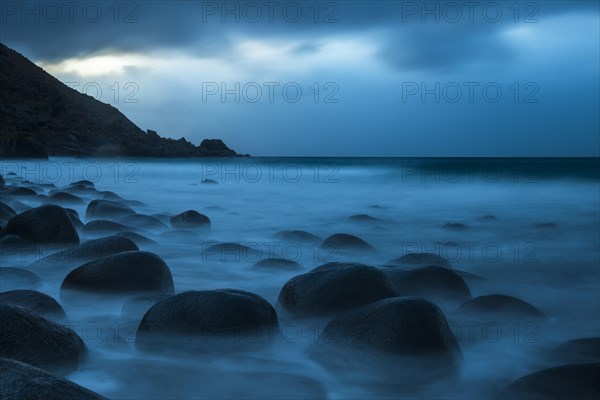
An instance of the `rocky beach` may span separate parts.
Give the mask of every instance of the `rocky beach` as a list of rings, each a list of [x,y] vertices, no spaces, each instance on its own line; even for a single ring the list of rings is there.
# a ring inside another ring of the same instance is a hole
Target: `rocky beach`
[[[114,177],[114,160],[54,159],[47,161],[3,161],[0,194],[0,326],[0,393],[5,399],[258,398],[320,399],[377,398],[597,398],[600,349],[598,309],[598,177],[588,174],[598,160],[564,162],[555,172],[514,181],[514,161],[480,161],[483,166],[503,171],[504,178],[494,181],[478,176],[461,181],[435,180],[423,185],[435,165],[440,177],[449,176],[452,161],[410,160],[342,160],[240,159],[172,162],[132,159],[135,174]],[[79,163],[76,175],[49,173]],[[447,198],[443,208],[428,198]],[[544,172],[558,161],[545,160]],[[258,179],[256,171],[267,171],[273,172]]]

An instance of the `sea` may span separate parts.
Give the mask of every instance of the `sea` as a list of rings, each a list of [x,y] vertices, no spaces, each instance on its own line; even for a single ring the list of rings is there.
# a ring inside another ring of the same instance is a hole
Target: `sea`
[[[267,158],[255,157],[228,159],[86,159],[53,157],[46,161],[0,160],[0,174],[13,180],[44,184],[45,191],[83,179],[93,182],[98,191],[112,191],[128,201],[138,213],[172,215],[193,209],[211,218],[210,232],[190,232],[187,236],[171,235],[162,230],[145,230],[140,233],[156,243],[140,244],[141,249],[159,255],[171,268],[176,292],[225,288],[242,289],[259,294],[275,306],[284,282],[327,262],[348,261],[381,266],[404,254],[425,251],[447,258],[454,268],[474,275],[466,280],[474,297],[490,294],[506,294],[528,301],[549,317],[546,321],[486,318],[468,321],[456,312],[458,304],[439,302],[462,351],[461,369],[453,382],[426,384],[411,392],[388,389],[367,378],[348,381],[341,372],[322,365],[312,352],[327,321],[280,319],[279,330],[271,345],[235,354],[157,354],[135,350],[136,322],[122,316],[123,300],[107,297],[92,303],[61,300],[60,289],[64,271],[45,271],[41,291],[59,300],[69,318],[69,326],[82,337],[90,351],[79,369],[66,378],[112,399],[280,399],[332,398],[339,399],[418,398],[446,399],[493,398],[506,385],[519,377],[554,364],[548,354],[566,340],[600,336],[600,158]],[[320,239],[312,243],[283,242],[275,234],[284,230],[304,230],[324,239],[335,233],[350,233],[363,239],[377,249],[371,254],[353,254],[320,248]],[[25,267],[58,249],[51,247],[34,252],[2,254],[2,265]],[[262,258],[285,258],[301,263],[303,271],[258,271],[251,267]],[[218,242],[238,242],[258,251],[206,256],[206,248]],[[40,199],[18,199],[25,206],[39,206]],[[74,206],[85,224],[85,205]],[[99,237],[80,233],[82,241]],[[118,336],[126,345],[114,346]],[[349,218],[360,214],[372,217]]]

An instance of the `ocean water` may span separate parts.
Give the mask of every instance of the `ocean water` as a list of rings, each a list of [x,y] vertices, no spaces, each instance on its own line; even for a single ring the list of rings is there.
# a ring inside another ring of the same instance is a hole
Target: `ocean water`
[[[112,191],[126,199],[140,201],[132,207],[142,214],[175,214],[192,208],[210,217],[212,225],[209,233],[191,233],[183,237],[147,230],[142,233],[159,244],[140,245],[142,250],[154,252],[164,259],[172,271],[176,292],[225,288],[243,289],[259,294],[275,306],[280,289],[297,272],[281,271],[260,272],[250,267],[261,258],[287,258],[299,262],[306,272],[329,261],[353,261],[380,266],[403,254],[413,252],[433,252],[449,259],[454,267],[485,279],[467,281],[474,296],[497,293],[516,296],[533,304],[548,316],[548,321],[467,319],[456,313],[457,304],[439,302],[464,353],[460,373],[452,383],[425,385],[414,392],[390,391],[369,378],[369,372],[350,382],[339,373],[320,364],[309,352],[327,322],[280,319],[280,332],[271,345],[248,352],[233,354],[189,355],[148,354],[135,350],[135,322],[121,316],[123,300],[106,297],[92,303],[61,300],[73,328],[85,341],[90,351],[82,367],[67,378],[108,397],[117,399],[250,398],[311,398],[324,396],[331,399],[424,398],[493,398],[503,386],[525,374],[553,365],[547,352],[565,340],[600,335],[600,161],[596,159],[358,159],[265,158],[182,160],[52,158],[48,161],[1,161],[0,174],[14,173],[26,180],[60,186],[83,178],[93,181],[97,189]],[[319,243],[284,242],[274,237],[275,232],[291,230],[306,230],[323,239],[334,233],[354,233],[378,249],[370,255],[345,253],[319,247]],[[53,247],[34,252],[2,254],[2,266],[25,266],[57,249]],[[258,250],[258,254],[205,254],[204,249],[217,242],[237,242]],[[59,270],[34,271],[45,278],[40,290],[60,300],[59,288],[65,273]],[[377,220],[355,221],[348,217],[366,213]],[[447,223],[465,224],[466,229],[448,229]],[[75,207],[85,224],[85,206]],[[115,346],[115,335],[121,336],[127,345]],[[29,206],[39,205],[39,200],[18,200]],[[83,240],[98,237],[81,234]]]

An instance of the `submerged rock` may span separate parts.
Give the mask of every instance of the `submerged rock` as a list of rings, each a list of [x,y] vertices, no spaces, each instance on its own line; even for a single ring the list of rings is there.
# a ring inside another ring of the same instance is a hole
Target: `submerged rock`
[[[570,340],[563,343],[551,352],[553,358],[563,364],[594,363],[600,363],[600,337],[593,337],[591,338],[583,338]]]
[[[70,193],[64,192],[59,191],[52,194],[45,199],[44,198],[44,203],[53,204],[64,204],[83,205],[84,201],[79,197]]]
[[[209,228],[211,224],[210,220],[206,215],[201,214],[194,210],[189,210],[174,216],[170,218],[170,223],[173,228],[183,229]]]
[[[135,214],[134,210],[128,206],[119,202],[107,200],[98,199],[90,202],[86,210],[86,218],[98,218],[107,217],[111,218],[122,217],[131,214]]]
[[[370,370],[375,374],[400,385],[410,386],[415,384],[430,383],[431,379],[451,376],[457,373],[462,357],[460,349],[443,313],[435,304],[420,298],[406,298],[396,297],[382,300],[342,313],[330,322],[319,337],[318,345],[320,357],[327,363],[339,362],[348,369],[361,371]],[[328,352],[323,348],[333,348],[336,352]],[[389,368],[393,364],[396,368]]]
[[[3,233],[6,234],[15,234],[38,243],[79,243],[79,237],[75,228],[69,216],[62,207],[54,205],[48,205],[28,210],[10,219]]]
[[[215,345],[231,346],[235,349],[255,346],[272,342],[274,331],[278,324],[277,314],[271,305],[261,296],[245,291],[228,289],[202,291],[188,291],[168,298],[157,303],[144,315],[137,332],[137,346],[149,350],[156,350],[159,344],[173,344],[177,347],[188,348],[207,352],[212,351]]]
[[[0,220],[8,221],[8,220],[17,215],[17,213],[7,204],[1,201],[0,202]]]
[[[255,269],[275,271],[295,271],[302,270],[302,266],[298,263],[294,261],[285,259],[277,258],[270,258],[268,259],[264,259],[256,263],[252,268]]]
[[[329,316],[382,299],[398,295],[391,282],[382,271],[376,268],[360,264],[346,263],[328,263],[305,274],[299,275],[286,282],[280,292],[277,305],[290,314],[303,317],[318,317]]]
[[[113,233],[130,230],[134,229],[130,226],[123,225],[119,223],[107,220],[95,220],[87,223],[83,228],[83,232],[90,233],[100,233],[104,232],[109,233]]]
[[[77,268],[69,273],[65,278],[61,286],[61,297],[65,290],[77,290],[91,292],[109,293],[116,294],[143,292],[173,293],[174,287],[171,272],[168,266],[160,257],[152,253],[137,251],[131,251],[112,255],[92,261]]]
[[[469,229],[470,228],[466,225],[461,223],[456,223],[448,222],[443,225],[443,228],[450,230],[459,231],[461,231]]]
[[[469,287],[461,277],[454,271],[448,268],[435,266],[421,267],[405,271],[394,268],[387,268],[383,269],[384,272],[392,282],[399,294],[403,296],[417,296],[426,298],[432,300],[452,300],[464,302],[471,299],[471,293]]]
[[[279,232],[275,234],[275,237],[279,239],[287,242],[314,243],[321,242],[321,238],[311,233],[305,231],[299,230],[285,230]]]
[[[63,400],[67,399],[88,400],[107,400],[103,397],[66,379],[51,374],[43,370],[26,363],[7,358],[0,358],[0,398],[8,400]]]
[[[163,230],[168,228],[166,225],[156,218],[148,215],[140,214],[130,214],[119,219],[118,222],[123,224],[141,228],[154,229]]]
[[[78,335],[70,329],[42,317],[22,307],[4,304],[0,304],[0,326],[2,326],[2,335],[0,335],[0,357],[12,358],[52,372],[67,373],[77,368],[86,350],[84,343]]]
[[[362,239],[356,236],[349,234],[342,233],[338,233],[330,236],[323,241],[320,248],[329,249],[343,251],[349,251],[353,250],[364,251],[373,251],[376,249],[374,247]]]
[[[542,312],[532,305],[518,298],[505,295],[495,294],[477,297],[470,300],[461,305],[458,310],[459,313],[480,314],[494,315],[517,316],[529,317],[541,319],[547,318]]]
[[[505,387],[498,396],[498,400],[537,400],[541,399],[554,400],[566,400],[570,399],[587,400],[597,400],[600,396],[600,363],[594,363],[590,364],[582,364],[568,365],[542,370],[525,376],[513,382]]]
[[[0,293],[0,304],[7,304],[22,307],[39,315],[54,321],[67,321],[67,317],[62,307],[55,299],[48,295],[34,290],[14,290]]]
[[[0,291],[3,291],[9,288],[28,289],[36,288],[41,286],[41,278],[33,272],[24,269],[11,267],[0,267]]]

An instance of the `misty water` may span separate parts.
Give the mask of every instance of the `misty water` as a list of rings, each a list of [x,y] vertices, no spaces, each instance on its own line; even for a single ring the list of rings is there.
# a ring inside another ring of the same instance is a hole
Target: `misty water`
[[[162,257],[172,271],[176,291],[236,288],[259,294],[275,306],[281,286],[298,272],[252,270],[259,258],[286,258],[299,262],[306,272],[328,261],[353,261],[378,266],[409,252],[433,252],[449,259],[455,269],[475,274],[484,279],[466,279],[473,296],[498,293],[516,296],[534,305],[548,316],[547,321],[521,319],[467,318],[456,313],[459,303],[439,302],[461,347],[463,358],[460,372],[454,381],[428,384],[410,393],[380,385],[368,371],[355,371],[361,378],[346,380],[347,372],[324,367],[310,352],[327,321],[289,319],[280,314],[279,331],[268,345],[247,352],[215,354],[162,354],[135,350],[136,320],[121,314],[125,299],[107,296],[93,300],[61,299],[59,288],[67,272],[58,268],[32,271],[44,278],[39,290],[59,300],[69,318],[69,324],[84,340],[90,352],[79,370],[66,377],[83,386],[113,399],[172,398],[332,398],[493,398],[502,387],[525,374],[554,365],[549,351],[566,340],[600,335],[600,238],[598,160],[536,160],[284,159],[250,158],[234,160],[102,160],[54,158],[46,162],[2,162],[2,175],[13,171],[26,180],[60,186],[83,178],[93,181],[97,189],[111,191],[130,201],[137,213],[173,215],[193,208],[211,219],[211,232],[189,232],[183,236],[145,229],[139,232],[158,243],[139,246]],[[282,230],[307,230],[322,239],[334,233],[352,233],[372,244],[378,250],[370,255],[345,253],[319,247],[319,243],[283,242],[273,235]],[[54,246],[34,252],[2,254],[2,266],[26,266],[58,249]],[[205,254],[206,247],[217,242],[237,242],[260,251],[256,254]],[[348,217],[365,213],[378,220],[356,221]],[[447,229],[445,223],[464,223],[466,229]],[[28,206],[39,206],[39,200],[18,199]],[[85,224],[85,205],[75,207]],[[100,236],[80,233],[82,241]],[[116,343],[115,336],[120,335],[127,343]],[[202,183],[207,178],[218,183]]]

